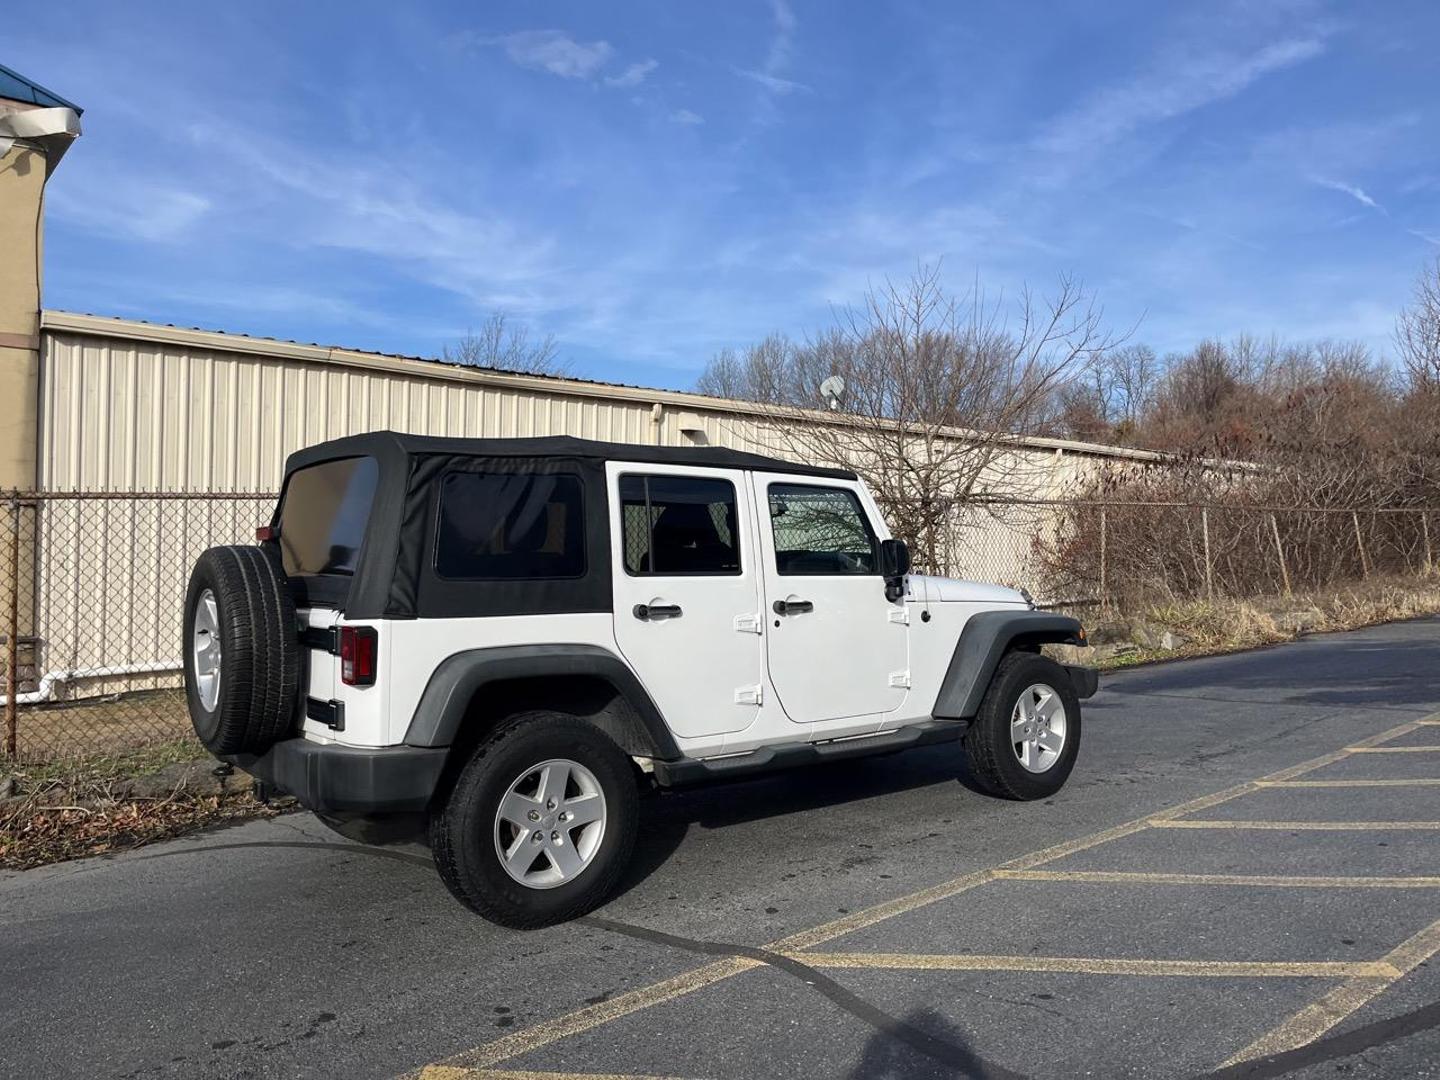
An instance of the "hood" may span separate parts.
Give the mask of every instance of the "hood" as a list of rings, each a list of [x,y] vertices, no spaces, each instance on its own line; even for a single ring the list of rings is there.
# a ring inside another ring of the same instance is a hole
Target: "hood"
[[[1019,591],[999,585],[924,575],[908,575],[909,599],[914,602],[959,602],[1012,604],[1028,607],[1028,602]]]

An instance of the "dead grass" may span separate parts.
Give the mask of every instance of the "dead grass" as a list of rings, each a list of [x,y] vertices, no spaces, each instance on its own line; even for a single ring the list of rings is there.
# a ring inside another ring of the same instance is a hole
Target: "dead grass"
[[[1334,632],[1431,615],[1440,614],[1440,577],[1377,580],[1313,593],[1253,598],[1175,601],[1152,606],[1140,615],[1145,621],[1172,630],[1188,640],[1176,650],[1138,649],[1105,659],[1098,665],[1107,670],[1166,659],[1232,652],[1292,640],[1303,633]]]
[[[248,791],[202,795],[179,789],[155,798],[116,797],[118,783],[174,765],[211,758],[197,741],[189,737],[138,749],[38,765],[18,765],[2,773],[14,777],[21,794],[0,802],[0,868],[19,870],[85,856],[110,853],[174,837],[218,822],[273,815],[279,811],[256,802]]]
[[[224,821],[273,816],[281,811],[259,804],[247,793],[242,795],[195,797],[183,795],[164,800],[137,800],[108,806],[54,805],[21,806],[0,818],[0,869],[22,870],[71,859],[115,852],[175,837]]]

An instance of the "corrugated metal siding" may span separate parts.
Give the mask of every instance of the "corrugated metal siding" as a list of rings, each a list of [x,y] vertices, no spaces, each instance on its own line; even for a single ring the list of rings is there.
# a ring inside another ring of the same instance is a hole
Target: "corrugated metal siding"
[[[269,492],[277,489],[285,457],[296,449],[335,437],[384,427],[426,434],[500,437],[563,434],[625,442],[651,442],[655,437],[648,406],[641,402],[526,391],[260,355],[198,350],[50,331],[46,333],[41,404],[41,488],[54,491],[140,491]]]

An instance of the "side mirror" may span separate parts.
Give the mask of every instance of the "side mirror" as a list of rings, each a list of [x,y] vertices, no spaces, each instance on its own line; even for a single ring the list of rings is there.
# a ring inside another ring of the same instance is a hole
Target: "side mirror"
[[[886,597],[893,602],[899,599],[903,592],[903,578],[911,570],[911,560],[908,547],[903,540],[887,539],[880,542],[878,554],[879,570],[886,584]]]

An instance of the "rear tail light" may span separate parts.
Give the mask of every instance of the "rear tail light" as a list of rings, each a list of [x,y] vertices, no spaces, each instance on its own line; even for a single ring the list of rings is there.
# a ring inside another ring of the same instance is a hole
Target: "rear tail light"
[[[276,533],[273,527],[269,526],[259,526],[255,532],[255,537],[257,541],[262,543],[274,540],[276,537]]]
[[[369,686],[375,683],[377,666],[378,634],[375,628],[366,626],[341,626],[339,633],[339,645],[341,664],[341,679],[344,684],[354,686]]]

